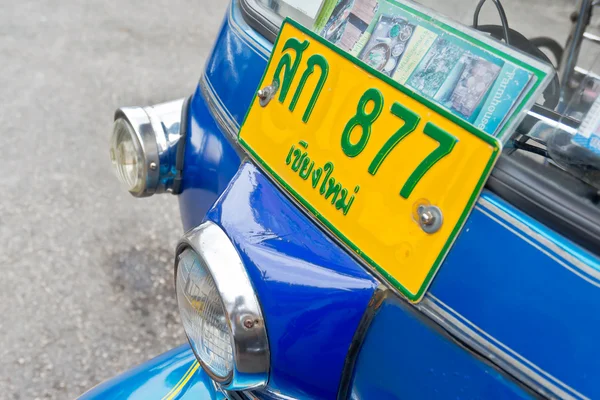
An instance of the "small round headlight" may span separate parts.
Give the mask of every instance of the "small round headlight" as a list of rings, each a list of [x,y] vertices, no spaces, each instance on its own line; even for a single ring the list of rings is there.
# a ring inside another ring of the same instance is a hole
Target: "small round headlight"
[[[259,303],[244,265],[235,247],[225,232],[217,225],[212,222],[206,222],[185,234],[178,246],[175,265],[177,300],[186,334],[192,348],[202,367],[212,379],[228,390],[245,390],[265,386],[268,380],[270,356],[265,323]]]
[[[115,120],[111,143],[110,152],[111,160],[117,176],[120,182],[131,192],[138,192],[144,184],[145,170],[145,163],[141,146],[131,125],[122,118]]]
[[[178,174],[182,167],[177,165],[177,153],[182,132],[181,125],[187,106],[183,99],[147,107],[123,107],[118,109],[115,114],[115,120],[110,147],[110,156],[118,178],[132,195],[139,197],[144,197],[159,193],[170,192],[177,193],[180,189],[181,178]]]
[[[195,352],[203,363],[220,381],[227,380],[232,373],[233,363],[232,339],[224,307],[213,279],[194,251],[189,248],[180,253],[177,274],[177,298],[183,324]]]

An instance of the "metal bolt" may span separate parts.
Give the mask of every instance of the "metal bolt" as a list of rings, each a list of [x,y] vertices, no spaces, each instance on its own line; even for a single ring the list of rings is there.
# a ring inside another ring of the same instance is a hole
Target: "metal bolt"
[[[427,233],[434,233],[438,231],[442,225],[443,221],[443,216],[441,211],[438,207],[434,206],[420,206],[417,210],[419,221],[418,219],[419,224],[423,231]]]
[[[423,212],[420,215],[420,219],[422,223],[423,224],[428,226],[433,224],[435,221],[435,217],[431,211],[428,210]]]
[[[257,97],[259,98],[259,102],[262,107],[265,107],[270,101],[273,97],[276,92],[277,92],[278,87],[279,86],[275,83],[272,84],[267,86],[257,91]]]
[[[157,169],[157,164],[154,162],[152,162],[149,164],[149,168],[154,171],[155,170]]]
[[[254,327],[254,325],[255,321],[248,317],[243,322],[243,324],[246,329],[250,329]]]

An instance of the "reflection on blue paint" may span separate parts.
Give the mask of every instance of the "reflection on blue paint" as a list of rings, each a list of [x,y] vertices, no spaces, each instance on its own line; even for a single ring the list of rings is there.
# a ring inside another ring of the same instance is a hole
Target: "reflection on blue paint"
[[[269,387],[292,397],[306,398],[335,399],[348,349],[358,325],[376,286],[374,279],[346,253],[337,246],[294,205],[252,164],[246,162],[207,217],[222,226],[237,247],[247,269],[265,316],[271,351],[271,371]]]
[[[199,368],[190,377],[188,381],[183,381],[185,374],[197,360],[188,344],[174,349],[127,372],[97,386],[81,396],[80,400],[126,399],[131,400],[166,399],[204,399],[221,400],[225,398],[222,393],[216,390],[209,377]]]

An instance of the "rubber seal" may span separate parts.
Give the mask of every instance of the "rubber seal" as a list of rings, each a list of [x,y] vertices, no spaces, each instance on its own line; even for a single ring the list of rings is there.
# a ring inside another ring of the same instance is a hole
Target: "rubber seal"
[[[192,95],[183,100],[180,128],[180,138],[177,145],[175,165],[177,173],[173,181],[172,192],[173,195],[177,195],[181,193],[183,188],[183,174],[185,151],[189,126],[189,109]]]

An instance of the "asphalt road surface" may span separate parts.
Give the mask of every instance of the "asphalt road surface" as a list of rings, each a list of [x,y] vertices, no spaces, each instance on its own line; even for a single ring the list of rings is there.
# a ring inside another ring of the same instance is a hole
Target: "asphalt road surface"
[[[193,91],[227,7],[227,1],[176,0],[130,1],[93,0],[52,2],[3,0],[0,13],[0,141],[3,145],[0,160],[0,384],[0,399],[72,399],[94,385],[186,341],[179,320],[173,289],[172,256],[181,228],[176,197],[167,194],[138,201],[122,190],[112,172],[107,151],[113,112],[118,106],[152,104],[186,96]]]
[[[181,228],[176,199],[168,194],[137,201],[122,190],[113,176],[108,157],[108,142],[114,109],[123,105],[147,105],[182,97],[192,93],[227,6],[227,1],[184,0],[122,1],[99,0],[48,2],[2,0],[0,19],[0,141],[3,145],[0,157],[0,383],[0,398],[25,399],[72,399],[95,384],[184,342],[172,286],[172,256]],[[564,0],[519,2],[504,0],[510,19],[529,36],[547,34],[564,41],[572,2]],[[474,1],[439,1],[451,15],[459,3],[472,5]],[[535,17],[523,7],[537,3],[541,14]],[[493,15],[493,8],[486,6],[483,15]]]

